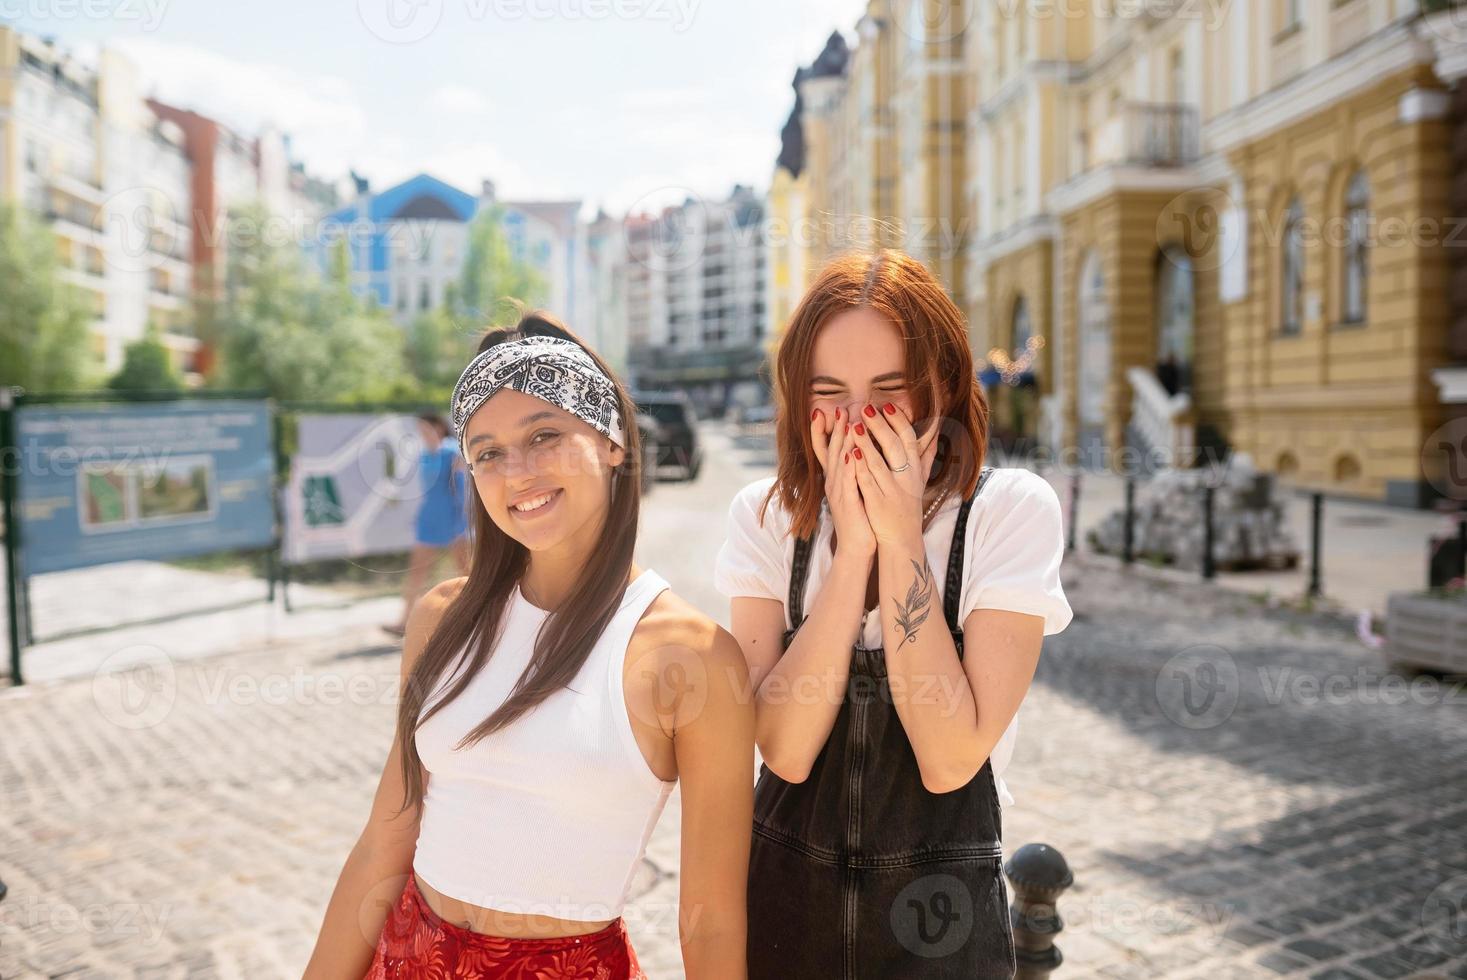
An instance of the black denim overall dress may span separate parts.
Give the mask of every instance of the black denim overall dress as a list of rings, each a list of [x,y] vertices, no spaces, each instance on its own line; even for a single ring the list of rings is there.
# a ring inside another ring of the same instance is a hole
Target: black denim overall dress
[[[803,783],[789,783],[762,766],[756,787],[748,898],[748,963],[750,980],[904,980],[908,978],[1011,978],[1016,962],[1002,864],[1000,811],[993,774],[988,761],[967,785],[939,795],[923,787],[915,756],[895,708],[881,648],[865,649],[857,638],[845,697],[828,739]],[[960,504],[947,563],[943,610],[960,658],[963,652],[962,628],[958,620],[966,525],[972,504],[993,470],[985,466],[974,494]],[[792,627],[782,635],[785,650],[803,621],[803,600],[813,538],[796,541],[788,601]],[[943,688],[914,685],[905,696],[929,702],[945,698]]]

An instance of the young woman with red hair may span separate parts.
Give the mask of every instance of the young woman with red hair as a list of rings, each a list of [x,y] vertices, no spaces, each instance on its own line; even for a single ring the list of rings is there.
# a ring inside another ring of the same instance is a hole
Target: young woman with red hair
[[[1012,800],[999,774],[1012,752],[1016,714],[1035,673],[1043,636],[1061,631],[1072,617],[1058,575],[1063,548],[1059,502],[1048,482],[1028,470],[984,467],[989,414],[976,378],[962,315],[929,271],[906,254],[887,250],[839,257],[822,271],[795,311],[776,352],[777,473],[742,488],[731,505],[728,537],[716,561],[716,586],[731,599],[731,629],[743,650],[756,696],[756,740],[764,762],[756,787],[748,899],[748,974],[753,979],[799,977],[1009,977],[1015,966],[1002,862],[1000,806]]]

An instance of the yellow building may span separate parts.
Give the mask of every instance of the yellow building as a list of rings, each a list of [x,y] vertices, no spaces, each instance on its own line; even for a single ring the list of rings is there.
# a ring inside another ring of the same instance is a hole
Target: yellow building
[[[975,159],[970,186],[980,226],[967,269],[975,316],[994,346],[1013,352],[1026,330],[1047,337],[1035,370],[1042,403],[1036,435],[1054,447],[1078,448],[1097,462],[1126,446],[1150,450],[1182,466],[1229,447],[1307,487],[1410,504],[1426,499],[1420,454],[1427,437],[1448,416],[1431,376],[1447,362],[1447,264],[1439,236],[1447,219],[1449,94],[1427,21],[1390,0],[1281,0],[1277,3],[1182,7],[1168,17],[1048,16],[1037,5],[1005,23],[1010,4],[984,3],[976,19],[993,50],[968,61],[977,98],[971,121]]]
[[[966,199],[973,226],[964,257],[964,271],[975,353],[1023,384],[989,385],[994,435],[1002,441],[1020,437],[1056,441],[1056,379],[1052,342],[1056,325],[1055,269],[1059,256],[1060,226],[1045,204],[1048,193],[1063,180],[1066,142],[1065,93],[1073,60],[1082,52],[1086,21],[1057,16],[1038,17],[1024,14],[1021,4],[981,0],[972,11],[964,54],[965,78],[968,94]]]
[[[960,306],[965,305],[964,261],[970,230],[966,188],[968,184],[966,123],[968,110],[968,90],[964,46],[970,37],[969,22],[973,0],[890,0],[894,80],[893,99],[897,176],[894,206],[899,217],[905,249],[928,265]]]

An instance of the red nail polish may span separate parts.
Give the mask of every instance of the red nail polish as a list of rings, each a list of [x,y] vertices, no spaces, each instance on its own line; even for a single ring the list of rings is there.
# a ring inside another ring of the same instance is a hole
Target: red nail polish
[[[869,404],[864,407],[864,413],[869,417],[874,417],[876,414],[876,409],[871,405]]]
[[[846,452],[844,455],[844,462],[849,462],[850,457],[850,453]]]
[[[811,422],[818,418],[820,414],[820,410],[818,408],[812,411]]]
[[[884,407],[884,411],[888,414],[895,414],[896,409],[893,403],[888,402]]]
[[[863,423],[857,423],[856,427],[856,432],[858,436],[865,434],[865,428]]]
[[[855,456],[859,460],[863,458],[861,449],[858,446],[854,451]]]
[[[848,422],[845,425],[844,432],[848,434],[850,430],[850,426]]]

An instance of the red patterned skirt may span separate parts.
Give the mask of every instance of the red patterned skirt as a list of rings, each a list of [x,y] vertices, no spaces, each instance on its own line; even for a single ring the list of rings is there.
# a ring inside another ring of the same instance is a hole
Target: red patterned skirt
[[[437,980],[441,978],[514,978],[518,980],[645,980],[621,917],[597,932],[582,935],[541,939],[506,938],[472,931],[445,921],[432,910],[418,889],[413,874],[409,874],[403,890],[384,924],[366,980]]]

